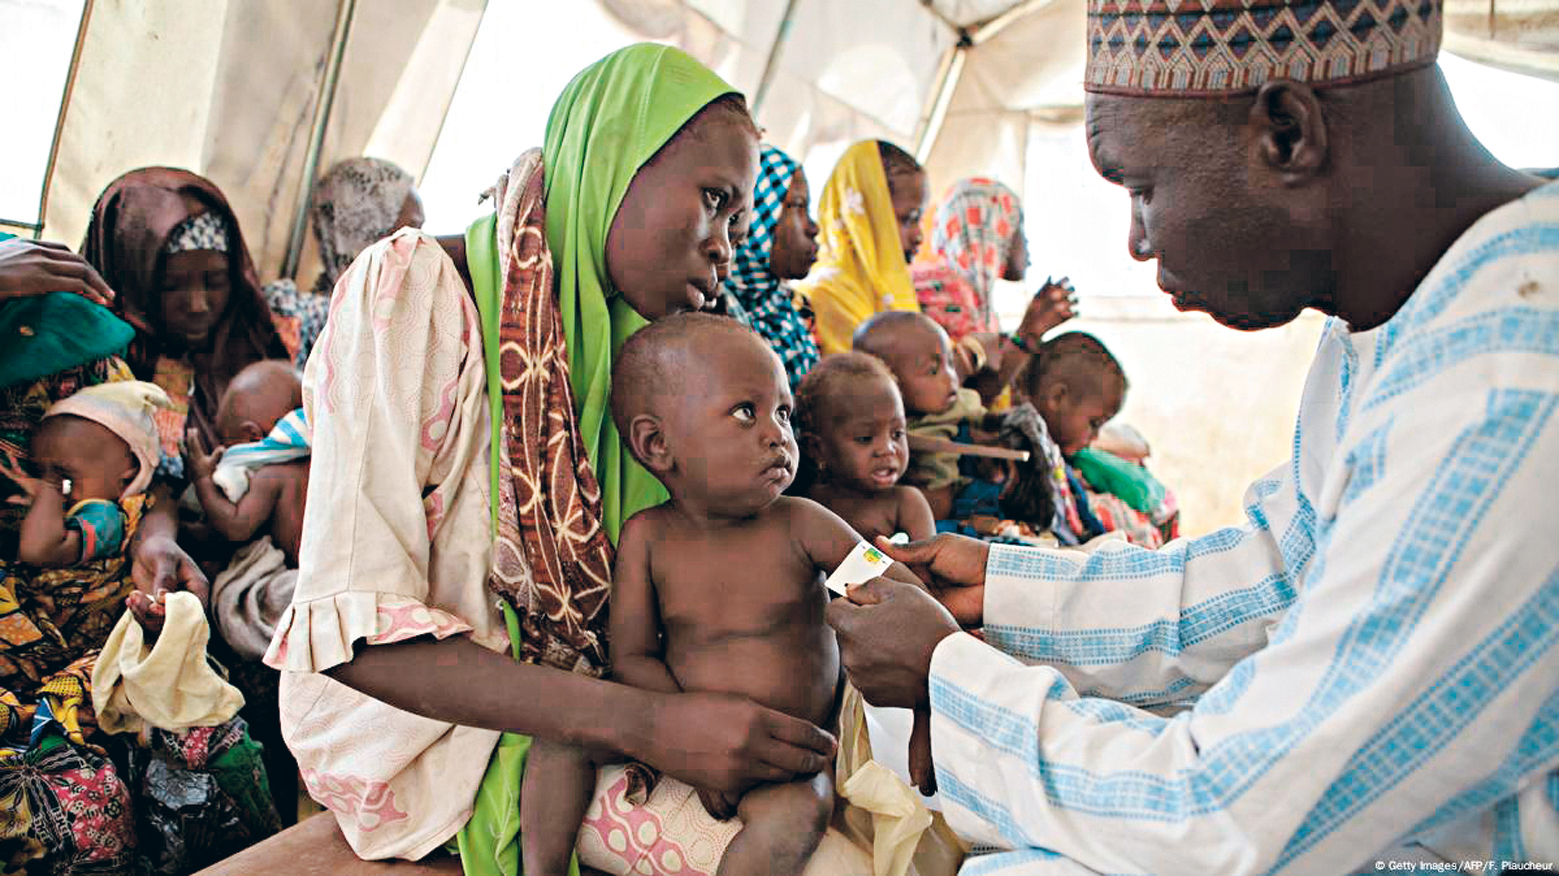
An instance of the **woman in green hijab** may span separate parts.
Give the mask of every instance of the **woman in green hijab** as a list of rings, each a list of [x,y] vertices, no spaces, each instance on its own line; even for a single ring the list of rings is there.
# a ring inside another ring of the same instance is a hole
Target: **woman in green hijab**
[[[561,95],[548,122],[545,149],[524,154],[492,190],[496,210],[457,239],[437,240],[407,228],[365,251],[337,284],[333,314],[306,370],[305,405],[313,430],[313,472],[297,590],[265,661],[283,671],[281,722],[313,797],[331,807],[354,850],[364,858],[418,858],[457,837],[466,872],[518,872],[518,788],[531,735],[638,759],[694,786],[732,790],[818,771],[834,751],[834,739],[816,726],[735,698],[702,694],[663,695],[606,682],[605,620],[614,540],[624,518],[665,498],[660,487],[626,452],[606,412],[612,356],[628,336],[651,319],[712,303],[756,175],[758,134],[739,95],[709,70],[673,47],[638,45],[618,51],[581,72]]]

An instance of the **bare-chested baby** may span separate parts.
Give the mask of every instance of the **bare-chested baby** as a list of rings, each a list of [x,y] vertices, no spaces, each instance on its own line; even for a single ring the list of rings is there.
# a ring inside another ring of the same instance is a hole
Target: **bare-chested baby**
[[[618,681],[652,690],[732,692],[826,728],[835,723],[841,682],[837,640],[824,618],[828,597],[823,578],[843,561],[861,538],[840,517],[811,500],[781,495],[794,477],[798,452],[790,421],[793,403],[783,364],[760,337],[731,319],[705,314],[684,314],[657,321],[629,338],[614,364],[611,414],[636,458],[668,488],[670,500],[632,516],[620,534],[611,609],[612,674]],[[700,789],[700,799],[716,818],[739,814],[744,827],[725,851],[719,873],[800,873],[829,825],[834,801],[834,778],[827,772],[752,788],[738,798]],[[578,752],[536,744],[527,767],[521,807],[526,873],[564,873],[594,782],[594,771]],[[913,572],[895,563],[888,576],[914,582]],[[545,802],[525,811],[535,796]]]

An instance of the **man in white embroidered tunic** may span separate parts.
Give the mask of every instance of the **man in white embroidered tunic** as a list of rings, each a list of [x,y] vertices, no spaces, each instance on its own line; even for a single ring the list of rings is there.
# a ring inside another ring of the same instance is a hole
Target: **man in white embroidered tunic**
[[[1090,0],[1087,134],[1096,168],[1131,194],[1133,258],[1158,260],[1158,283],[1177,303],[1241,330],[1283,325],[1309,306],[1331,315],[1306,383],[1290,461],[1247,492],[1248,523],[1150,551],[1118,544],[1090,553],[994,546],[948,536],[889,552],[938,581],[940,600],[878,578],[830,607],[849,675],[870,702],[890,706],[931,705],[937,780],[949,823],[972,843],[999,851],[970,859],[963,872],[1329,873],[1405,869],[1403,862],[1559,862],[1559,291],[1559,187],[1499,165],[1465,128],[1434,61],[1442,30],[1438,0],[1211,0],[1189,3]],[[984,642],[958,630],[983,626]]]

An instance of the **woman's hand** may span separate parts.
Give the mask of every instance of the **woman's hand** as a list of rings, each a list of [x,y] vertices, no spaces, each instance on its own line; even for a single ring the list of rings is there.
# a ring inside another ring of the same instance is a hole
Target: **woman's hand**
[[[989,543],[955,534],[943,533],[930,539],[898,546],[879,536],[875,545],[888,556],[908,566],[964,627],[976,627],[983,624],[985,570],[989,554]]]
[[[1077,312],[1077,300],[1074,289],[1067,277],[1056,281],[1049,281],[1031,298],[1017,332],[1031,346],[1039,343],[1043,335],[1052,329],[1075,317]]]
[[[959,623],[931,594],[915,585],[880,577],[849,587],[847,599],[834,599],[827,608],[827,621],[838,632],[841,660],[850,679],[868,702],[883,707],[921,708],[929,704],[928,679],[933,653],[943,639],[960,631]]]
[[[834,737],[806,721],[758,705],[740,696],[708,693],[686,693],[656,697],[651,718],[652,737],[646,751],[630,753],[654,767],[698,789],[737,794],[760,782],[785,782],[822,771],[833,758],[836,746]],[[710,795],[700,794],[706,805],[712,801]]]
[[[209,604],[209,582],[204,574],[186,552],[179,547],[172,537],[165,535],[151,535],[142,540],[134,547],[132,577],[137,589],[127,600],[127,605],[147,632],[153,634],[160,632],[165,615],[163,603],[166,593],[181,590],[194,594],[200,601],[204,610]]]
[[[18,239],[0,241],[0,301],[61,291],[77,293],[102,306],[109,306],[115,295],[91,264],[61,244]]]

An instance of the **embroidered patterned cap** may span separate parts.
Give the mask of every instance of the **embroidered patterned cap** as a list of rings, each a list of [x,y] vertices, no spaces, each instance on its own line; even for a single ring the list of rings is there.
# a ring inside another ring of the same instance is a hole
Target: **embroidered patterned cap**
[[[1443,0],[1131,0],[1088,0],[1087,37],[1089,43],[1085,90],[1097,93],[1155,97],[1214,97],[1254,91],[1271,79],[1292,79],[1320,87],[1335,87],[1387,76],[1433,63],[1442,40]]]
[[[230,249],[228,229],[224,218],[213,210],[188,217],[171,231],[164,247],[164,253],[170,255],[184,252],[209,250],[226,254]]]

